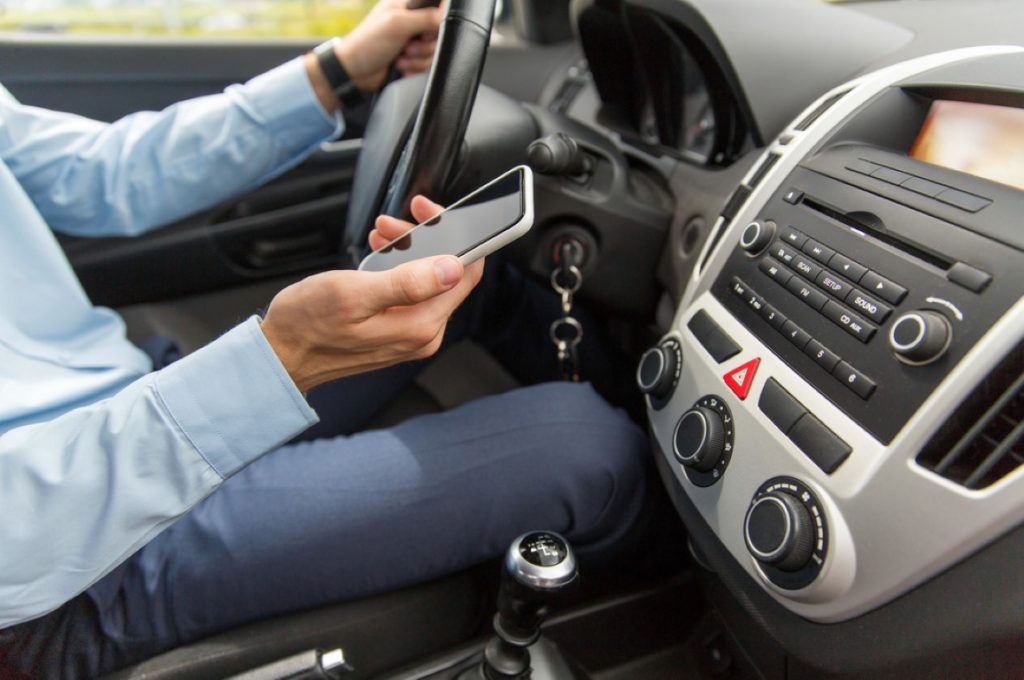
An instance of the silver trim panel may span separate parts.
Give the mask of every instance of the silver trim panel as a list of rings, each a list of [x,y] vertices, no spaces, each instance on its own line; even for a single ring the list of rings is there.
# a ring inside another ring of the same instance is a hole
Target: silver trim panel
[[[975,58],[1024,51],[1015,45],[963,49],[932,55],[891,66],[828,92],[795,119],[799,120],[826,99],[847,89],[848,93],[804,131],[787,129],[788,145],[773,144],[764,150],[781,156],[736,215],[709,259],[705,258],[724,222],[719,218],[698,261],[707,262],[703,270],[695,270],[676,313],[670,337],[681,343],[684,361],[677,391],[659,411],[648,410],[652,429],[680,487],[687,493],[707,523],[737,560],[778,601],[796,614],[818,622],[839,622],[877,608],[947,568],[1024,521],[1024,467],[983,491],[971,491],[917,466],[914,457],[984,376],[1024,337],[1024,299],[1018,301],[968,353],[886,447],[877,441],[767,348],[708,292],[748,225],[799,162],[836,127],[881,92],[904,79],[944,65]],[[744,518],[760,484],[779,474],[794,477],[806,484],[820,500],[833,543],[817,581],[798,591],[786,591],[772,585],[746,547]],[[672,452],[676,421],[702,395],[720,391],[735,420],[735,446],[727,473],[713,487],[703,488],[690,483]],[[757,404],[767,378],[772,378],[853,448],[849,458],[831,475],[824,473],[758,409]],[[715,363],[685,325],[702,308],[744,349],[722,365]],[[724,373],[756,357],[762,362],[746,401],[721,388]]]

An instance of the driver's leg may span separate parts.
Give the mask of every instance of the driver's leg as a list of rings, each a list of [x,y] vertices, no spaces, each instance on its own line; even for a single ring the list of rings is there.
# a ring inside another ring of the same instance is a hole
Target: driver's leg
[[[560,383],[525,388],[474,402],[448,412],[414,419],[392,429],[288,446],[252,464],[88,593],[98,612],[99,623],[82,623],[78,629],[103,629],[90,656],[97,665],[82,670],[93,675],[245,622],[383,592],[450,573],[499,555],[514,536],[531,529],[544,528],[564,532],[583,558],[611,550],[630,530],[640,513],[646,454],[645,435],[623,413],[608,406],[589,386]]]

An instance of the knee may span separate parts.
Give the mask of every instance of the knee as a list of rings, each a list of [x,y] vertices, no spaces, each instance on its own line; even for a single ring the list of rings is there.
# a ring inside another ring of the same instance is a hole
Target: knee
[[[572,481],[578,511],[574,523],[581,532],[616,522],[616,517],[623,520],[643,492],[647,459],[649,452],[646,434],[625,412],[612,406],[599,396],[589,384],[551,383],[532,387],[531,402],[543,411],[552,428],[548,434],[552,444],[544,462],[545,476]]]

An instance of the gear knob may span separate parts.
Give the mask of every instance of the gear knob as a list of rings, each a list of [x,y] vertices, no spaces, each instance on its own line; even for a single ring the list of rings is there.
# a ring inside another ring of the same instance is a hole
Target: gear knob
[[[557,533],[543,531],[527,533],[517,538],[510,546],[506,554],[505,565],[506,574],[528,589],[544,592],[556,592],[571,584],[577,578],[578,572],[575,556],[567,541]]]
[[[528,644],[537,638],[540,626],[548,611],[549,606],[562,593],[576,584],[579,575],[575,556],[568,542],[558,533],[544,531],[527,533],[514,540],[506,554],[498,600],[499,624],[510,637],[516,638]]]

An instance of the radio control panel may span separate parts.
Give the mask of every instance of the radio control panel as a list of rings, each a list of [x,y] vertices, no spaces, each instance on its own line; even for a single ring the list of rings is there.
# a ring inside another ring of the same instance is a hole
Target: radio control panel
[[[714,295],[738,319],[792,367],[881,442],[888,443],[953,367],[988,329],[1015,302],[1019,292],[1014,271],[1024,271],[1024,255],[958,227],[851,187],[840,181],[798,166],[744,232],[711,288]],[[946,274],[958,263],[985,272],[989,282],[983,288],[969,288]],[[957,247],[947,246],[951,239],[962,243]]]

